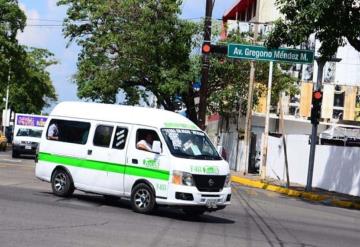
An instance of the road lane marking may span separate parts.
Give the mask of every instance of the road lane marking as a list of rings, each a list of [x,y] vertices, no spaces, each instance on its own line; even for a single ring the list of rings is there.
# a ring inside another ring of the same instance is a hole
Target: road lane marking
[[[0,159],[0,162],[3,161],[16,163],[20,163],[24,161],[23,160],[19,160],[7,159]]]
[[[13,167],[22,167],[31,168],[35,168],[35,164],[26,164],[22,165],[18,164],[10,164],[2,163],[1,162],[0,167],[4,168]]]

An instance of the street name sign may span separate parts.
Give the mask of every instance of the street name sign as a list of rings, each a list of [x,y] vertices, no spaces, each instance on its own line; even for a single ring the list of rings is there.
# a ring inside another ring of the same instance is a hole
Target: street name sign
[[[274,61],[286,62],[304,64],[309,64],[313,63],[314,59],[314,51],[309,50],[293,49],[287,48],[269,49],[265,46],[261,46],[238,44],[228,44],[228,57],[232,58],[253,60]]]

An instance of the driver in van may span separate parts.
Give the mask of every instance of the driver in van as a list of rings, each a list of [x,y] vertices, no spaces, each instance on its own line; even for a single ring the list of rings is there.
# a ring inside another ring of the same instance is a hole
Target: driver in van
[[[136,146],[137,146],[138,149],[146,151],[150,151],[151,153],[152,149],[152,146],[154,139],[153,135],[151,133],[147,133],[145,139],[139,141]]]

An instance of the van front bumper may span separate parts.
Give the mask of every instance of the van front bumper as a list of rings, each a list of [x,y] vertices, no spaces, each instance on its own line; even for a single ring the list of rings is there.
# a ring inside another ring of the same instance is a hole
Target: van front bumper
[[[191,186],[175,185],[171,184],[173,185],[169,186],[168,197],[166,198],[156,198],[156,202],[159,204],[171,205],[174,206],[204,206],[209,208],[213,207],[213,208],[225,206],[230,205],[231,195],[231,187],[224,187],[221,191],[217,192],[202,192],[198,190],[195,186]]]

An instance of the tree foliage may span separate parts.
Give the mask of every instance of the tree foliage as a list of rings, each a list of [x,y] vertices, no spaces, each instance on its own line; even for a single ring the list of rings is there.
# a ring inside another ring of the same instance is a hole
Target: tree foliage
[[[146,101],[149,92],[156,96],[160,105],[169,110],[174,110],[179,100],[185,104],[189,118],[196,123],[198,119],[194,99],[198,95],[191,86],[195,81],[199,80],[201,68],[201,61],[200,56],[192,54],[194,45],[199,44],[198,38],[200,34],[201,25],[179,19],[181,1],[167,0],[106,0],[102,1],[60,0],[59,5],[68,5],[67,16],[64,22],[64,35],[69,38],[69,42],[75,42],[82,47],[78,62],[78,71],[74,78],[77,85],[79,97],[100,102],[115,103],[117,94],[121,91],[126,94],[126,104],[137,104],[141,98]],[[246,108],[246,102],[249,73],[249,62],[232,60],[225,57],[214,56],[211,58],[208,91],[209,102],[208,111],[230,115],[238,108],[239,99],[244,99],[241,107]],[[274,85],[287,81],[284,85],[289,86],[293,81],[287,76],[275,73]],[[261,77],[261,72],[266,73],[266,64],[259,63],[259,83],[267,83],[267,76]],[[283,89],[282,85],[278,86],[277,90]],[[228,41],[240,41],[234,38]]]
[[[57,64],[57,61],[53,59],[53,54],[45,49],[30,48],[26,48],[26,54],[22,63],[21,77],[16,75],[11,76],[9,104],[10,104],[11,108],[17,112],[34,113],[40,113],[44,107],[48,107],[51,102],[57,100],[57,96],[48,72],[47,68],[52,65]]]
[[[18,32],[23,31],[26,23],[26,17],[23,11],[20,9],[16,0],[0,0],[0,99],[4,98],[8,84],[10,89],[9,106],[17,112],[32,113],[38,113],[52,101],[57,99],[56,93],[51,81],[49,73],[45,70],[50,66],[57,62],[52,58],[53,54],[44,49],[28,48],[19,44],[16,37]],[[0,106],[3,108],[5,104],[1,99]]]
[[[346,39],[356,50],[360,51],[360,5],[359,1],[353,0],[277,0],[276,3],[280,11],[284,18],[277,21],[275,27],[272,32],[267,41],[268,47],[278,47],[283,44],[291,46],[295,46],[307,41],[310,35],[314,33],[317,39],[321,41],[321,46],[319,51],[322,56],[327,59],[333,56],[336,52],[338,47],[346,44]]]
[[[115,103],[117,94],[122,90],[126,96],[126,103],[135,105],[142,98],[146,100],[149,91],[156,96],[158,103],[166,109],[174,110],[175,97],[187,91],[190,81],[190,56],[193,39],[193,34],[197,32],[197,25],[190,22],[179,19],[181,1],[167,0],[106,0],[102,1],[62,0],[58,4],[68,6],[67,17],[64,22],[65,27],[64,34],[71,41],[75,41],[82,48],[78,63],[78,71],[75,77],[75,81],[78,87],[78,97],[100,102]]]

